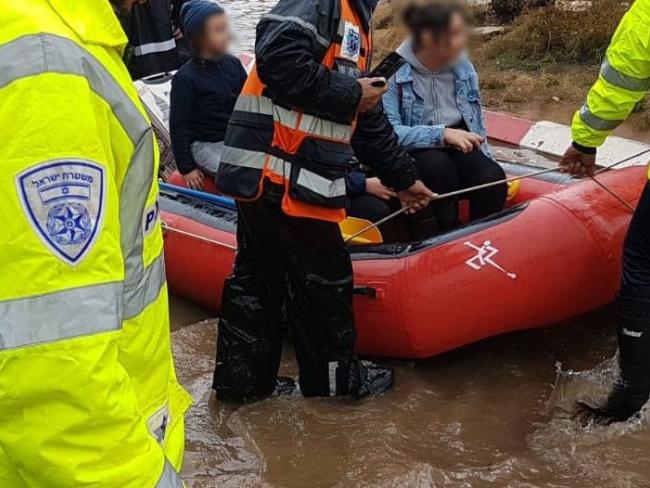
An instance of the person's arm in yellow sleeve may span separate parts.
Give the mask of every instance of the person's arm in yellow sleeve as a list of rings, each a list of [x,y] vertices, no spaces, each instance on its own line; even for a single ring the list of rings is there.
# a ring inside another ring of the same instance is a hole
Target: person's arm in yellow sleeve
[[[598,79],[589,91],[586,102],[573,116],[572,127],[573,144],[566,152],[561,163],[569,172],[580,174],[592,174],[597,148],[602,145],[613,130],[626,120],[639,101],[643,99],[650,88],[650,30],[648,26],[650,22],[650,0],[637,0],[621,21],[608,48]]]
[[[0,457],[0,480],[4,486],[126,488],[182,488],[182,483],[145,423],[132,381],[118,359],[118,348],[124,311],[124,257],[121,250],[120,179],[129,165],[133,146],[106,98],[90,87],[88,79],[79,73],[43,72],[27,76],[7,70],[1,77],[7,83],[0,83],[0,162],[0,215],[4,224],[0,237]],[[122,96],[115,89],[109,95]]]

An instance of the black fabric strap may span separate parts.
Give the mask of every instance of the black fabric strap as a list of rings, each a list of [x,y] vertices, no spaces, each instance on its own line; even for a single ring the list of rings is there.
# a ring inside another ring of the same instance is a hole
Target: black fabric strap
[[[597,148],[584,146],[574,141],[573,140],[572,145],[572,146],[579,151],[584,154],[596,154],[597,150]]]

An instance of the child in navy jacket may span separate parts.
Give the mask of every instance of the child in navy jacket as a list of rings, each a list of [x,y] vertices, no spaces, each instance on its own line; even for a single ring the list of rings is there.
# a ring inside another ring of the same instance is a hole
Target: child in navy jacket
[[[235,103],[247,76],[240,61],[228,53],[230,42],[229,22],[224,10],[216,3],[205,0],[191,0],[183,5],[181,12],[184,34],[192,44],[194,55],[175,75],[172,81],[170,116],[170,135],[176,163],[188,186],[194,189],[203,189],[204,174],[214,177],[220,161],[228,121],[234,109]]]

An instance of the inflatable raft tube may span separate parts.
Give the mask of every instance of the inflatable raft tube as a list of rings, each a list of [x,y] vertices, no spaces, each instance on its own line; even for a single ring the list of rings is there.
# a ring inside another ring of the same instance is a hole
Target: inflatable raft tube
[[[591,180],[574,179],[560,173],[552,173],[539,178],[523,180],[511,207],[491,217],[424,241],[350,247],[355,277],[355,313],[358,331],[358,349],[361,354],[400,358],[426,358],[481,339],[506,332],[549,325],[589,311],[612,301],[618,285],[619,263],[623,240],[631,215],[627,208]],[[160,202],[164,231],[168,282],[172,292],[219,312],[224,279],[231,272],[236,246],[236,212],[227,205],[208,202],[173,191],[163,190]],[[635,205],[646,178],[644,167],[634,166],[600,174],[598,179],[628,203]],[[504,164],[504,169],[511,175],[529,172],[534,168]]]

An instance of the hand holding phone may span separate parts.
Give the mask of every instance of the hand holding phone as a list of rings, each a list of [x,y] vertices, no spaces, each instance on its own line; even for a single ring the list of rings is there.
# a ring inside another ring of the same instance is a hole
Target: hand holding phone
[[[380,101],[381,97],[387,90],[387,80],[395,74],[406,61],[398,54],[394,52],[386,57],[368,76],[357,80],[362,88],[362,97],[359,106],[359,112],[363,113],[369,110],[376,105]]]
[[[363,113],[371,109],[378,104],[382,96],[387,90],[386,80],[383,78],[361,78],[356,81],[361,85],[362,93],[358,108],[359,113]]]
[[[395,52],[391,52],[385,59],[381,61],[379,65],[369,73],[368,78],[384,78],[384,83],[396,73],[406,62],[404,58]]]

